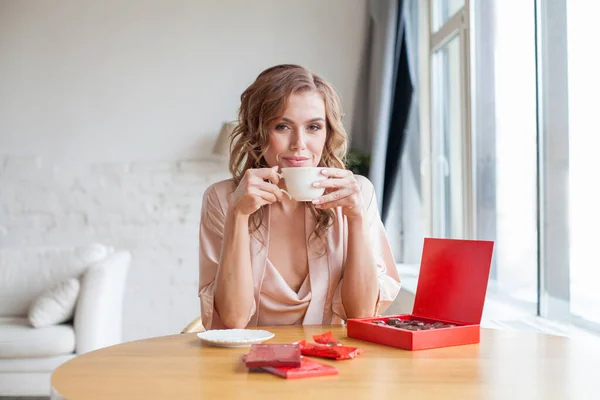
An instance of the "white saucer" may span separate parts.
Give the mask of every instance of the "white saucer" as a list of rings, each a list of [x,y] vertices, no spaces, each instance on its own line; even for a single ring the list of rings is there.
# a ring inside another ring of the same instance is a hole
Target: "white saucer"
[[[275,336],[273,333],[263,330],[237,329],[222,329],[218,330],[213,330],[197,333],[198,338],[204,342],[215,346],[232,348],[243,347],[249,347],[253,344],[257,344],[273,338]]]

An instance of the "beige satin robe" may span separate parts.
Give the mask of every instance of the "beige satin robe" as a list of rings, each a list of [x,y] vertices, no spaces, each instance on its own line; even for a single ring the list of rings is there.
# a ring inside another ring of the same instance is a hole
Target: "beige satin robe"
[[[268,247],[263,246],[258,238],[252,235],[250,241],[251,262],[254,284],[254,302],[247,326],[335,324],[344,322],[347,318],[341,299],[341,287],[347,250],[347,222],[340,208],[336,208],[337,220],[327,233],[328,245],[327,253],[321,257],[322,249],[314,250],[311,245],[308,250],[309,274],[297,293],[293,291],[268,259]],[[214,307],[215,279],[219,265],[224,227],[230,196],[235,189],[234,180],[225,180],[210,186],[204,193],[200,225],[199,291],[202,321],[206,330],[224,328]],[[366,178],[357,176],[366,209],[366,216],[371,232],[372,244],[377,260],[379,294],[375,314],[379,314],[389,307],[400,291],[400,281],[383,224],[380,218],[372,184]],[[265,220],[260,230],[265,243],[269,244],[270,207],[266,205]],[[313,231],[316,221],[307,207],[305,213],[306,239]]]

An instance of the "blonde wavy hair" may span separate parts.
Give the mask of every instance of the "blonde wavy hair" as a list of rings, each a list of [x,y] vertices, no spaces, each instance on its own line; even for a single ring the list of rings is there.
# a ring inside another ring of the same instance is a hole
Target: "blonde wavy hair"
[[[231,133],[230,151],[231,155],[229,169],[237,186],[247,170],[253,168],[268,168],[264,155],[268,148],[270,127],[272,123],[282,117],[285,110],[287,101],[292,94],[310,91],[321,93],[325,103],[327,135],[319,167],[344,168],[347,150],[347,135],[342,123],[343,115],[340,99],[334,88],[320,76],[298,65],[282,64],[264,70],[248,88],[241,94],[241,104],[238,114],[238,124]],[[311,203],[306,203],[315,217],[317,222],[315,229],[311,235],[326,242],[326,231],[334,222],[335,214],[333,210],[316,209]],[[264,207],[262,207],[250,216],[249,227],[251,233],[257,232],[262,225],[264,214]]]

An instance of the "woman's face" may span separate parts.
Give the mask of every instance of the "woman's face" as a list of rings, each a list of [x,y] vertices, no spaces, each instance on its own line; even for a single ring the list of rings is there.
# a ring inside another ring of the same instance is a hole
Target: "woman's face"
[[[327,135],[325,105],[322,95],[316,92],[300,92],[290,96],[287,103],[286,108],[282,116],[271,124],[269,136],[269,147],[264,155],[265,159],[270,167],[278,166],[282,168],[289,167],[315,167],[319,164]]]

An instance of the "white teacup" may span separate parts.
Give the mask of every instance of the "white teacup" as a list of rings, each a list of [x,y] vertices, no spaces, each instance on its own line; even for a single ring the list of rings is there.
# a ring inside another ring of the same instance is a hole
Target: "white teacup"
[[[278,174],[280,178],[285,180],[287,191],[283,190],[289,197],[297,201],[302,202],[311,201],[323,195],[325,188],[316,188],[311,185],[316,181],[328,179],[327,177],[321,174],[321,170],[325,168],[315,167],[290,167],[290,168],[281,168],[281,174]]]

